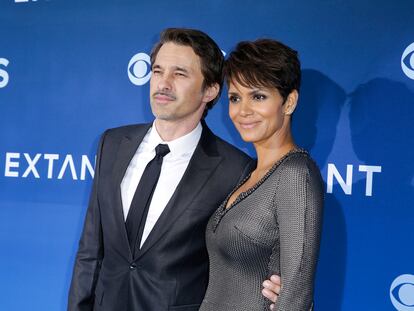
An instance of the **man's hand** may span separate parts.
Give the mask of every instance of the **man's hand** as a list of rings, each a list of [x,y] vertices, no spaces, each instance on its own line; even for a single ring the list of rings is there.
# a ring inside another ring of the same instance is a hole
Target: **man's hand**
[[[263,285],[262,293],[263,295],[274,303],[275,303],[277,299],[280,292],[281,286],[281,281],[280,277],[276,275],[272,275],[269,280],[265,280],[262,285]],[[274,308],[274,304],[271,304],[270,309],[271,310],[275,309]]]

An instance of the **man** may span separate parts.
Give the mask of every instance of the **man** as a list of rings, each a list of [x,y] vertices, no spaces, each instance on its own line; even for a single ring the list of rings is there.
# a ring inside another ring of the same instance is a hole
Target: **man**
[[[208,258],[206,253],[204,237],[205,226],[210,216],[235,186],[251,169],[251,159],[234,147],[214,135],[202,119],[219,97],[222,84],[221,74],[223,59],[221,51],[213,40],[200,31],[187,29],[167,29],[161,34],[161,38],[151,54],[152,74],[150,85],[150,101],[155,120],[152,124],[134,125],[109,130],[104,133],[99,144],[94,182],[89,205],[76,259],[70,291],[68,310],[73,311],[99,310],[112,311],[138,311],[197,310],[203,298],[208,280]],[[275,290],[264,293],[271,295],[279,290]]]

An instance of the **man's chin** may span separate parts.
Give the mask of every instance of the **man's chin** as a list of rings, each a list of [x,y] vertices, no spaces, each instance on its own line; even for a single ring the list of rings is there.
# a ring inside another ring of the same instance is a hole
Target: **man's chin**
[[[156,113],[154,114],[156,119],[158,120],[167,121],[174,121],[178,119],[176,115],[172,114],[162,113]]]
[[[174,118],[175,114],[175,113],[172,112],[168,110],[171,110],[166,108],[168,107],[162,107],[164,106],[155,103],[151,103],[151,108],[152,112],[155,117],[156,118],[162,120],[169,120]]]

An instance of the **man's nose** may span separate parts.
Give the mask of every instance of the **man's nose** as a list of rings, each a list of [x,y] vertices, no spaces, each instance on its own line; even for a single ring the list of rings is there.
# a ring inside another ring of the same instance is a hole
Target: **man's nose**
[[[160,78],[158,85],[158,90],[171,90],[172,88],[172,78],[170,74],[166,73],[164,73]]]

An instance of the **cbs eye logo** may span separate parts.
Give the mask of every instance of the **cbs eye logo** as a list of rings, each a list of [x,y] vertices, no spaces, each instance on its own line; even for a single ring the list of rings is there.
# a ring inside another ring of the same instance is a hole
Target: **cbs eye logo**
[[[405,50],[402,55],[401,60],[401,66],[403,71],[409,78],[414,80],[414,43],[411,43]]]
[[[0,88],[2,88],[6,87],[9,82],[9,76],[8,72],[4,69],[2,69],[2,66],[7,67],[10,61],[4,58],[0,58]]]
[[[150,56],[145,53],[138,53],[133,56],[129,62],[128,67],[128,77],[132,83],[139,86],[147,83],[151,76]]]
[[[396,278],[391,285],[390,290],[390,295],[391,301],[395,308],[399,311],[414,311],[414,275],[404,274]]]

